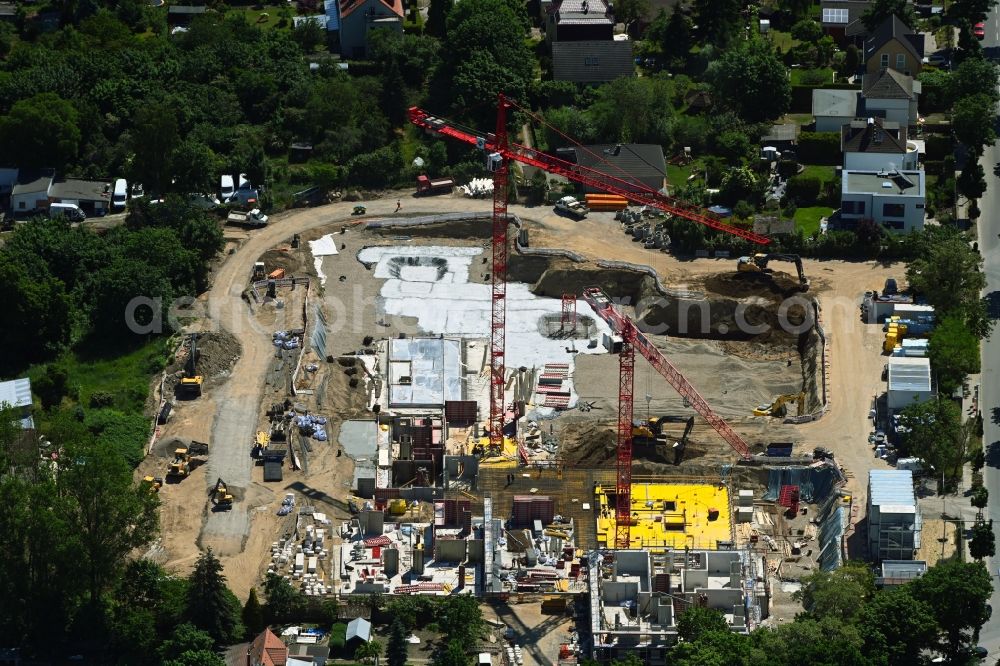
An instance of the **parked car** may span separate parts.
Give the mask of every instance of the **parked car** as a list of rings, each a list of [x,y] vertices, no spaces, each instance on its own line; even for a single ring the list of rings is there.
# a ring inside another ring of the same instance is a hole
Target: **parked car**
[[[235,191],[234,180],[231,175],[222,175],[220,179],[220,193],[219,198],[224,203],[228,202],[233,196]]]
[[[935,53],[923,58],[923,63],[938,67],[946,67],[950,65],[950,61],[948,57],[942,53]]]
[[[985,38],[985,26],[984,22],[979,22],[975,24],[973,31],[977,39],[982,40]]]
[[[128,191],[127,180],[120,178],[115,181],[112,199],[112,207],[115,211],[125,209],[128,199]]]

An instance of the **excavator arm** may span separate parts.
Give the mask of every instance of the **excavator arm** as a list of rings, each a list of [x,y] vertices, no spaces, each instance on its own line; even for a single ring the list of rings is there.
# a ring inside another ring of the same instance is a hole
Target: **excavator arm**
[[[770,261],[784,261],[792,263],[795,265],[799,282],[803,287],[808,288],[809,282],[805,274],[802,260],[799,255],[785,254],[767,254],[756,261],[762,270],[765,269]]]

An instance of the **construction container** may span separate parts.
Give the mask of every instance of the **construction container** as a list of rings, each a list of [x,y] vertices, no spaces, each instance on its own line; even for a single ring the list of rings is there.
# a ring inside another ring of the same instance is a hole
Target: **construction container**
[[[738,491],[738,506],[745,507],[752,507],[754,498],[753,491],[749,489],[742,489]]]
[[[294,572],[300,572],[303,570],[305,563],[305,555],[300,552],[295,555]]]
[[[751,523],[753,518],[753,507],[738,506],[736,509],[736,513],[737,523]]]
[[[317,556],[310,556],[307,561],[307,567],[306,571],[311,574],[315,574],[317,569]]]

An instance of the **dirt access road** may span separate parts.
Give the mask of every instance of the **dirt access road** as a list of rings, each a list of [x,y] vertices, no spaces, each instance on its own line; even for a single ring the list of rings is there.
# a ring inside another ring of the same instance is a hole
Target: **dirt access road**
[[[244,553],[252,528],[250,514],[263,498],[255,492],[248,450],[260,411],[265,376],[272,353],[270,330],[259,327],[241,296],[254,262],[270,248],[289,241],[292,235],[356,219],[349,215],[355,203],[345,202],[275,215],[268,227],[252,233],[218,269],[207,297],[208,319],[201,327],[221,327],[231,332],[242,345],[242,354],[225,386],[212,397],[216,408],[212,428],[212,450],[204,482],[210,486],[220,476],[236,490],[237,502],[230,512],[210,513],[197,543],[202,549],[211,546],[220,556],[232,580],[237,566],[241,578],[258,566],[267,552]],[[856,473],[851,489],[860,497],[873,460],[866,443],[868,403],[878,383],[881,365],[869,352],[878,335],[861,324],[856,306],[863,290],[880,287],[886,277],[902,277],[903,267],[868,263],[829,261],[806,261],[806,267],[824,311],[824,322],[832,343],[831,412],[818,423],[801,429],[807,445],[823,445],[835,450],[841,463]],[[588,257],[621,260],[652,265],[665,281],[682,286],[687,276],[724,271],[733,265],[732,260],[707,260],[682,261],[663,253],[653,253],[629,242],[610,214],[594,214],[580,223],[552,214],[550,208],[509,207],[528,224],[533,246],[570,248]],[[400,192],[366,203],[369,218],[394,215],[397,198],[404,202],[399,216],[448,212],[488,212],[491,202],[454,197],[416,198]],[[269,546],[270,534],[252,539]]]

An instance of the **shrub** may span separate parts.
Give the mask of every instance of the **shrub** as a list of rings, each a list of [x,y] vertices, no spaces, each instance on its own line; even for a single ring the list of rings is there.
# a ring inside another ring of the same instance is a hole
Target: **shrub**
[[[836,132],[800,132],[797,148],[797,155],[803,163],[830,165],[840,163],[840,134]]]
[[[114,394],[106,391],[96,391],[90,396],[88,405],[92,408],[103,408],[112,406],[114,403]]]
[[[820,179],[814,176],[799,175],[789,179],[786,192],[788,198],[795,201],[798,206],[809,206],[815,204],[819,196],[821,185]]]

